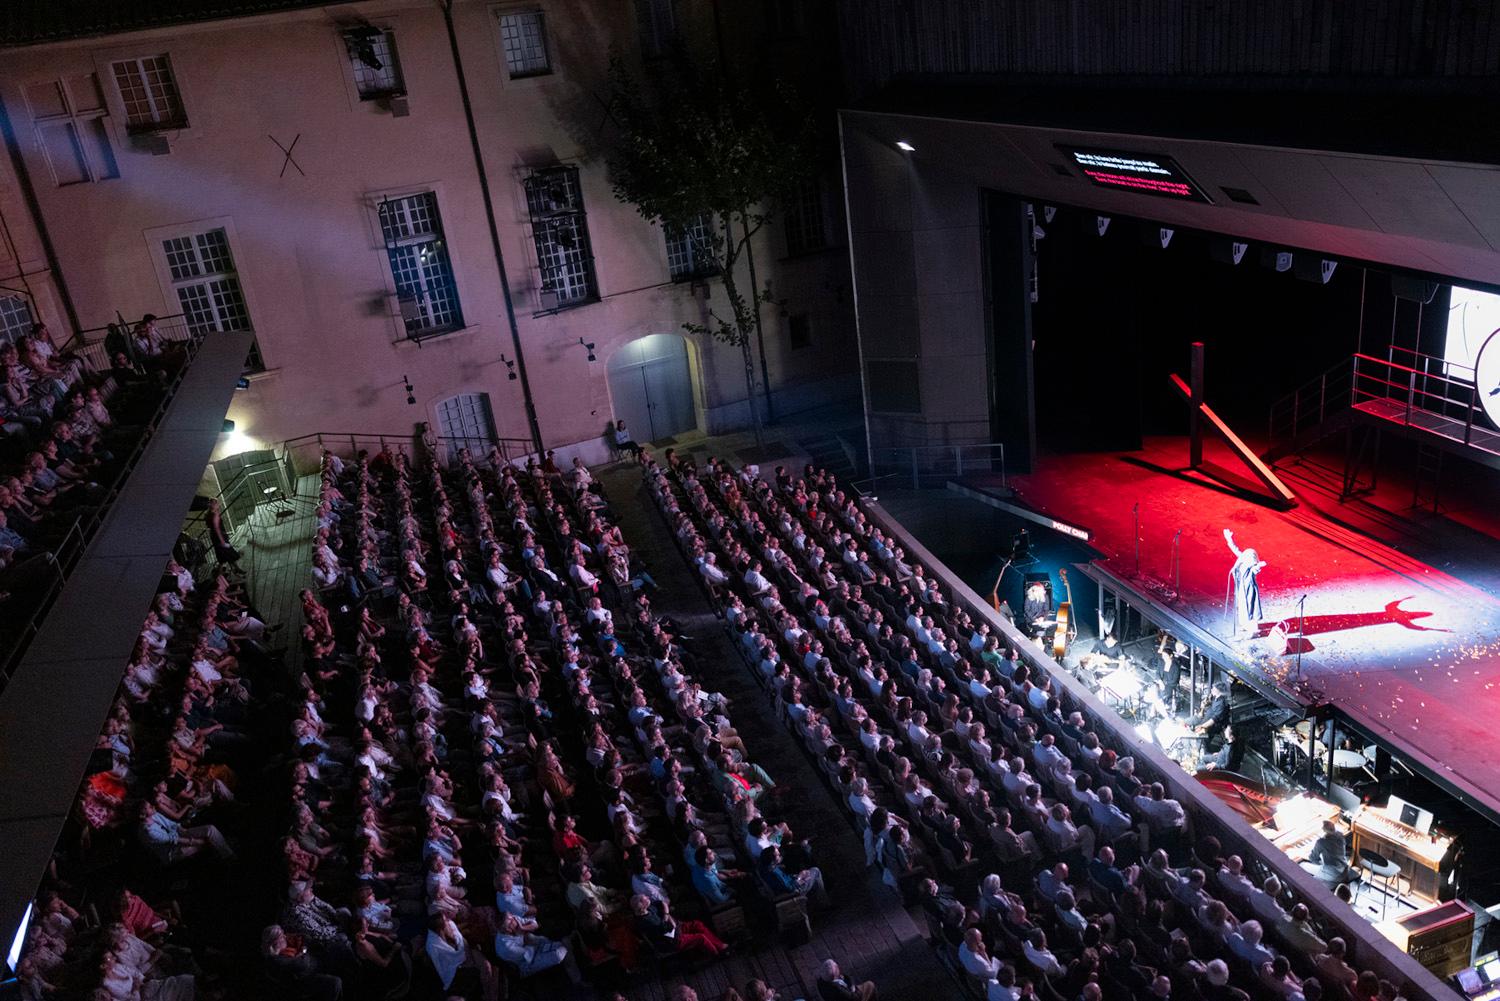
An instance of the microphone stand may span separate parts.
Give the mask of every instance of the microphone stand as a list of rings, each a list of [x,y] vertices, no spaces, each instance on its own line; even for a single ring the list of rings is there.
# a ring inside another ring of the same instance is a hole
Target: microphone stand
[[[1180,527],[1173,536],[1172,546],[1173,594],[1174,598],[1180,596],[1180,558],[1179,551],[1180,537],[1183,531]]]
[[[1299,599],[1299,621],[1296,672],[1297,681],[1300,686],[1302,676],[1302,656],[1305,645],[1305,601],[1308,594],[1304,593]]]
[[[1135,555],[1135,571],[1139,578],[1141,565],[1140,546],[1139,515],[1139,503],[1138,501],[1133,505],[1134,527]]]

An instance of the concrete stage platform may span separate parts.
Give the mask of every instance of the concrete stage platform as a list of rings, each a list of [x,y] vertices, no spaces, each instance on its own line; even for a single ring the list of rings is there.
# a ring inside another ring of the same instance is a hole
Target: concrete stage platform
[[[1357,727],[1390,746],[1435,781],[1500,822],[1500,632],[1500,601],[1484,590],[1347,527],[1316,497],[1285,513],[1255,502],[1226,484],[1186,470],[1186,438],[1151,439],[1141,452],[1044,456],[1034,474],[1010,477],[1009,484],[1020,501],[1057,519],[1089,528],[1102,565],[1109,573],[1216,638],[1273,685],[1304,704],[1326,701]],[[1265,617],[1255,636],[1234,635],[1224,608],[1227,572],[1233,560],[1222,535],[1231,528],[1240,547],[1254,547],[1269,564],[1259,577]],[[1295,634],[1298,597],[1307,594],[1301,687],[1296,684],[1296,656],[1270,632],[1281,622]],[[1206,442],[1206,460],[1228,479],[1238,478],[1228,450]],[[1180,580],[1172,570],[1172,538],[1180,528]],[[1133,508],[1140,504],[1140,568],[1133,536]]]

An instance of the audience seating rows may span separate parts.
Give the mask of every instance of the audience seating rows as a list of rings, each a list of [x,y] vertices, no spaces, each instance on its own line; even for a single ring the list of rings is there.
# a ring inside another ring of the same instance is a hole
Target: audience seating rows
[[[663,466],[646,457],[645,479],[747,655],[866,836],[867,858],[894,884],[923,901],[938,941],[978,995],[999,998],[1029,991],[1063,998],[1252,996],[1258,998],[1396,996],[1397,988],[1347,965],[1341,939],[1324,940],[1273,876],[1254,882],[1243,858],[1222,858],[1215,838],[1194,839],[1184,811],[1160,787],[1135,778],[1132,759],[1104,746],[1083,713],[951,601],[922,566],[909,560],[830,475],[809,468],[799,481],[778,470],[774,482],[710,459],[703,472],[668,451]],[[964,898],[915,870],[905,832],[915,831]],[[998,871],[977,881],[976,855]]]

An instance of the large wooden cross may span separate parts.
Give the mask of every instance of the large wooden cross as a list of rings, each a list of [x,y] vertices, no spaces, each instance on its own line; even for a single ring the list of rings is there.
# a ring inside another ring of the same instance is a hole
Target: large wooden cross
[[[1172,386],[1190,405],[1190,468],[1199,469],[1203,466],[1202,437],[1205,424],[1222,438],[1273,496],[1278,505],[1287,508],[1296,506],[1296,496],[1276,475],[1207,404],[1204,398],[1204,346],[1202,342],[1194,342],[1191,347],[1190,385],[1174,372],[1168,376]]]

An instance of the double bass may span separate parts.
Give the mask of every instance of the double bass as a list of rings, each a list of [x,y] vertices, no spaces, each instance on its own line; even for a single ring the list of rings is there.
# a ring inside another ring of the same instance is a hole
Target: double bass
[[[1058,572],[1065,591],[1065,600],[1059,603],[1056,613],[1056,627],[1053,638],[1052,649],[1052,656],[1060,661],[1065,654],[1070,641],[1076,633],[1076,628],[1071,619],[1071,591],[1066,568],[1060,568]]]

